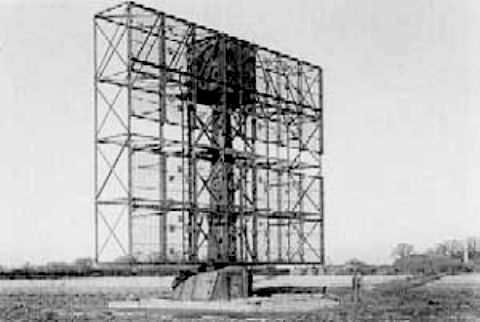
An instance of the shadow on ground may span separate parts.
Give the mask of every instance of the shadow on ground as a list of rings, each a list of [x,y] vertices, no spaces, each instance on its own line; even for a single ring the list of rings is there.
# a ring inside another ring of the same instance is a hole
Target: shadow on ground
[[[280,287],[267,287],[255,289],[254,288],[252,296],[265,297],[270,297],[274,295],[281,294],[326,294],[327,290],[327,287],[300,287],[282,286]]]

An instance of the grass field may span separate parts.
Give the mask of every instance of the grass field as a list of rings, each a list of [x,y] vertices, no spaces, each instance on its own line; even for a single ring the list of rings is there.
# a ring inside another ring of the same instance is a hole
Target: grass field
[[[336,306],[328,308],[319,308],[309,312],[296,311],[279,313],[216,314],[211,312],[198,312],[192,313],[141,309],[121,310],[108,308],[108,302],[125,300],[134,301],[141,298],[163,298],[168,296],[172,277],[110,277],[61,280],[0,280],[0,321],[17,320],[42,320],[125,321],[170,320],[206,321],[213,320],[243,320],[249,318],[268,320],[278,318],[289,320],[308,320],[312,321],[331,320],[421,320],[456,319],[469,320],[480,319],[480,274],[467,274],[469,275],[448,276],[420,287],[412,287],[402,282],[406,278],[399,276],[365,276],[361,303],[355,304],[350,301],[350,276],[278,276],[270,278],[265,276],[256,276],[254,280],[254,290],[268,289],[281,291],[287,289],[300,292],[304,289],[326,286],[329,294],[342,301]]]
[[[357,305],[347,301],[336,309],[336,315],[347,320],[366,320],[375,321],[379,320],[396,321],[476,321],[480,320],[480,274],[467,274],[469,275],[445,276],[440,279],[418,287],[411,287],[411,283],[388,283],[363,293],[362,302]]]

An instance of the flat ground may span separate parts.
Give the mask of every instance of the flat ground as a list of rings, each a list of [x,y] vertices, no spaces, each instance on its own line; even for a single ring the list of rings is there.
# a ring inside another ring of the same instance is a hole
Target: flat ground
[[[425,320],[452,319],[471,320],[480,319],[480,273],[466,275],[448,276],[421,286],[409,284],[404,276],[365,276],[363,285],[361,302],[356,304],[351,302],[350,286],[351,276],[256,276],[254,280],[254,289],[258,298],[270,297],[269,301],[277,305],[299,301],[301,296],[312,299],[319,298],[322,287],[326,286],[328,295],[305,309],[300,306],[293,310],[253,312],[197,310],[175,310],[137,308],[117,309],[109,307],[109,303],[116,301],[137,302],[142,299],[168,298],[172,277],[112,277],[51,280],[0,280],[0,320],[90,320],[131,321],[164,320],[201,321],[247,320],[267,320],[274,319],[319,321],[324,320],[393,320],[406,319]]]

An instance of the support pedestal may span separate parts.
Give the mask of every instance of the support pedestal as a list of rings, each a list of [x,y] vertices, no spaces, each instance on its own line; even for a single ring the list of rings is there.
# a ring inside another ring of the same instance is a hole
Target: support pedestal
[[[173,299],[179,300],[192,301],[230,300],[231,299],[248,297],[251,293],[252,287],[252,275],[246,268],[238,266],[229,266],[224,268],[205,272],[191,273],[192,275],[179,278],[173,286]]]

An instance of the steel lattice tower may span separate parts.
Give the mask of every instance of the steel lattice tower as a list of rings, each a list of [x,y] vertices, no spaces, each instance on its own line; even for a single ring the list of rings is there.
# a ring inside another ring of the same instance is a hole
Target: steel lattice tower
[[[109,262],[122,255],[137,263],[170,263],[193,264],[212,262],[244,265],[267,264],[323,264],[325,255],[322,163],[323,139],[322,69],[318,66],[135,3],[127,2],[96,14],[94,19],[95,57],[95,189],[96,257],[98,261]]]

